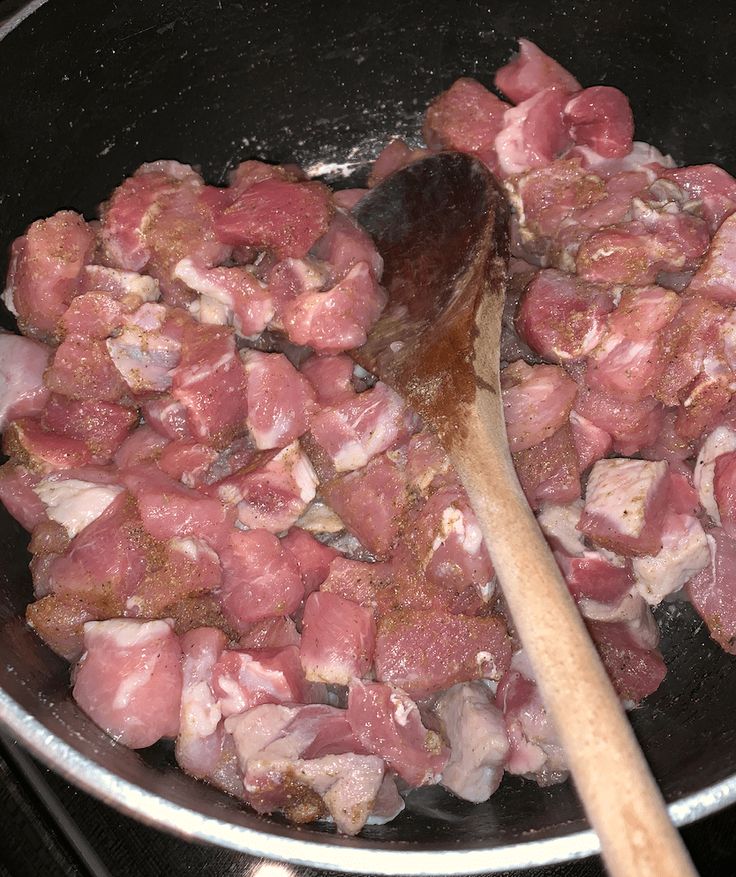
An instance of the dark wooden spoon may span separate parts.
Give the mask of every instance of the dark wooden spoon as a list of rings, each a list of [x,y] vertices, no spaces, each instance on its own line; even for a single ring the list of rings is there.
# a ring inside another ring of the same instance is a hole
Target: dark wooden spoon
[[[663,800],[574,603],[519,486],[508,449],[499,386],[499,342],[507,274],[507,203],[497,183],[481,162],[459,153],[441,153],[396,172],[362,199],[353,213],[372,236],[385,262],[384,282],[389,294],[388,306],[365,345],[353,354],[357,362],[400,392],[436,431],[460,475],[478,517],[512,617],[565,750],[575,784],[590,821],[599,836],[606,867],[615,876],[687,877],[696,873],[679,836],[670,821]]]

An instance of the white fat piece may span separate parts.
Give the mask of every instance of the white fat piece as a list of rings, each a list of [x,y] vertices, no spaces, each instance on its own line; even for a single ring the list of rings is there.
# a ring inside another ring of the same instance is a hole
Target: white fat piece
[[[563,505],[549,504],[543,506],[537,517],[538,524],[547,538],[556,542],[568,555],[578,557],[585,553],[584,535],[576,528],[582,515],[583,505],[582,500],[577,500],[571,503]]]
[[[638,537],[645,526],[647,503],[667,473],[668,465],[665,461],[649,461],[621,458],[598,460],[592,468],[586,490],[585,513],[598,515],[611,523],[620,534],[634,538]]]
[[[663,533],[663,547],[656,556],[637,557],[633,558],[632,565],[638,591],[649,604],[656,605],[666,596],[677,591],[683,586],[698,572],[710,563],[710,552],[706,535],[697,518],[687,515],[679,515],[678,520],[679,526]]]
[[[98,518],[124,489],[120,486],[98,484],[77,479],[55,480],[46,478],[33,488],[46,507],[47,514],[50,519],[64,526],[70,539],[75,537],[78,533]]]

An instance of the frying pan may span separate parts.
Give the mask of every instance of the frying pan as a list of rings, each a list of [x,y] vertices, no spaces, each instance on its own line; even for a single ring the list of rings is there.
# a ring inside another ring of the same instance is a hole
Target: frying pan
[[[219,183],[232,165],[248,157],[297,162],[338,186],[363,182],[367,163],[391,134],[416,137],[419,118],[428,100],[463,73],[490,84],[493,70],[507,59],[519,35],[528,36],[570,69],[583,84],[616,84],[631,98],[639,138],[654,143],[683,163],[714,161],[735,172],[736,115],[732,84],[736,78],[735,19],[718,0],[700,0],[695,17],[686,3],[592,2],[461,2],[457,0],[337,0],[234,2],[223,0],[35,1],[0,28],[0,239],[4,247],[33,220],[67,206],[93,216],[97,204],[141,162],[167,156],[200,166],[207,181]],[[23,625],[23,609],[31,595],[26,533],[2,510],[0,526],[0,717],[9,731],[51,767],[87,791],[146,822],[179,835],[317,867],[378,873],[468,874],[526,867],[592,854],[598,849],[569,783],[545,789],[511,777],[485,805],[473,806],[433,786],[411,794],[406,812],[389,825],[368,827],[359,838],[339,838],[329,826],[291,827],[278,817],[262,818],[175,769],[171,745],[134,753],[116,744],[80,713],[69,696],[68,668]],[[658,610],[669,673],[661,689],[630,717],[677,823],[687,823],[736,800],[736,659],[721,652],[688,605],[670,603]]]

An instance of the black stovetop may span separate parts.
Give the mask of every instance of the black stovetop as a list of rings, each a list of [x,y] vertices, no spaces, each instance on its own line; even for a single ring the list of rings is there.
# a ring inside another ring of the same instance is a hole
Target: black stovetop
[[[133,821],[70,785],[54,773],[34,761],[13,742],[0,738],[0,870],[0,877],[175,877],[181,875],[202,875],[208,877],[318,877],[321,872],[301,867],[273,866],[263,860],[221,849],[187,842]],[[683,836],[702,877],[736,877],[736,806],[684,829]],[[604,877],[599,859],[593,858],[570,864],[524,872],[527,877]]]

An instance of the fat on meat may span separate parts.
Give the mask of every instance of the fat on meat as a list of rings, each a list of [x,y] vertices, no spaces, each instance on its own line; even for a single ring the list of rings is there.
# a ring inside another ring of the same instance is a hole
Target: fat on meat
[[[20,417],[32,417],[41,413],[51,393],[42,380],[48,364],[52,351],[48,346],[32,339],[0,331],[0,431],[4,430],[9,422]]]
[[[77,705],[113,738],[132,748],[146,748],[164,737],[176,737],[179,730],[179,715],[182,687],[181,647],[170,623],[164,620],[138,622],[130,619],[86,622],[84,629],[84,652],[75,671],[73,695]]]
[[[572,143],[564,116],[564,112],[569,94],[551,86],[505,111],[502,128],[494,139],[499,171],[504,177],[526,172],[530,169],[547,165],[564,152]]]
[[[700,503],[715,524],[721,526],[721,519],[719,507],[714,489],[715,469],[718,458],[725,454],[733,453],[736,449],[736,432],[726,425],[720,425],[709,434],[703,443],[697,457],[694,470],[693,479]]]
[[[493,702],[493,697],[488,687],[482,683],[472,682],[453,686],[440,696],[433,710],[439,718],[450,749],[450,757],[442,773],[441,784],[462,799],[477,803],[486,801],[500,785],[509,751],[509,746],[503,714]]]
[[[46,507],[46,513],[50,520],[56,521],[64,527],[70,539],[75,537],[79,532],[98,518],[123,491],[121,486],[94,483],[75,478],[57,478],[53,476],[46,476],[33,489]]]

